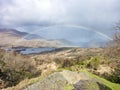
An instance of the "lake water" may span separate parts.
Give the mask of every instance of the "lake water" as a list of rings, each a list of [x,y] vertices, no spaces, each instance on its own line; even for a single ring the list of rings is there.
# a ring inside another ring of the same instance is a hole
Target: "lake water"
[[[25,55],[30,54],[37,54],[45,52],[53,51],[57,49],[56,48],[50,47],[46,47],[32,48],[22,47],[18,47],[16,48],[9,48],[5,50],[10,51],[16,51],[20,53]]]

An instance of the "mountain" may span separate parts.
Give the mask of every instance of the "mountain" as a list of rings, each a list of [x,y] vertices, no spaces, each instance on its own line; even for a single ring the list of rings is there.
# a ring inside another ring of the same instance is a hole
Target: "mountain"
[[[66,39],[47,39],[50,41],[54,41],[55,40],[61,42],[64,47],[65,47],[75,46],[74,43]]]
[[[35,33],[40,34],[40,36],[44,38],[49,40],[51,39],[53,40],[57,40],[65,44],[66,46],[66,44],[70,46],[86,47],[103,47],[107,42],[111,40],[111,38],[107,35],[103,33],[96,30],[87,29],[76,27],[59,26],[58,26],[53,27],[55,26],[51,27],[47,29],[43,30],[41,29]]]
[[[11,36],[20,37],[22,37],[28,34],[27,32],[21,32],[14,29],[8,29],[2,28],[4,29],[0,29],[0,34]]]
[[[1,46],[10,45],[14,44],[16,41],[20,39],[24,36],[28,34],[29,33],[24,32],[20,32],[14,29],[7,29],[3,28],[1,29],[0,30],[0,44]]]
[[[3,28],[5,29],[0,29],[0,46],[13,46],[17,47],[21,46],[28,47],[56,47],[60,45],[61,43],[59,41],[55,40],[51,40],[51,41],[44,39],[39,35],[35,34],[30,34],[26,32],[16,31],[18,30],[12,29],[7,29]]]
[[[35,39],[42,39],[42,37],[36,34],[29,34],[25,36],[24,39],[30,40]]]
[[[66,45],[71,45],[74,44],[70,41],[65,39],[56,39],[59,41],[65,44]]]
[[[106,35],[102,33],[92,30],[86,29],[88,30],[81,28],[83,29],[79,28],[67,27],[60,26],[62,27],[58,26],[60,27],[53,27],[43,30],[41,29],[37,31],[37,32],[33,34],[25,32],[21,32],[14,29],[0,29],[0,44],[6,45],[4,44],[13,45],[13,44],[18,46],[22,45],[23,46],[31,46],[29,47],[33,46],[35,47],[44,46],[58,46],[60,45],[68,47],[68,46],[71,47],[75,46],[80,47],[104,47],[109,40],[110,42],[110,37],[109,37]]]

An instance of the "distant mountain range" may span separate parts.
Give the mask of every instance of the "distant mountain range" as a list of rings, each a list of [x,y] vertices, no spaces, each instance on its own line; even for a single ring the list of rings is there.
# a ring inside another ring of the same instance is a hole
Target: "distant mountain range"
[[[57,40],[61,42],[66,46],[70,46],[71,48],[71,46],[84,47],[104,47],[108,41],[109,42],[111,39],[111,38],[105,34],[96,30],[87,29],[76,27],[59,26],[58,26],[52,26],[54,27],[49,27],[51,28],[37,30],[37,32],[36,33],[40,35],[42,37],[48,40]]]
[[[4,29],[0,29],[0,34],[11,36],[20,37],[22,37],[28,34],[27,32],[21,32],[14,29],[8,29],[2,28]]]
[[[24,39],[30,40],[35,39],[44,39],[42,37],[36,34],[29,34],[25,36],[24,35]]]
[[[36,34],[30,34],[26,32],[21,32],[14,29],[8,29],[2,28],[4,29],[0,29],[0,46],[13,46],[17,47],[17,46],[32,47],[56,47],[60,45],[61,43],[59,41],[55,40],[50,40],[52,41],[47,40]]]
[[[36,34],[30,34],[26,32],[24,32],[18,31],[14,29],[0,29],[0,34],[11,36],[23,38],[28,40],[33,39],[41,39],[42,37]]]
[[[45,47],[45,46],[49,47],[52,46],[54,47],[59,46],[57,47],[61,46],[65,46],[70,47],[74,46],[83,47],[102,47],[106,45],[106,44],[109,40],[103,37],[96,33],[91,31],[81,30],[76,30],[69,28],[71,29],[65,28],[61,28],[55,29],[57,28],[52,28],[52,30],[43,30],[36,33],[38,34],[31,34],[27,32],[24,32],[18,31],[14,29],[0,29],[0,45],[6,45],[19,46],[38,47],[42,47],[40,46]]]
[[[72,46],[75,46],[74,43],[73,43],[70,41],[66,39],[49,39],[47,40],[51,41],[55,40],[60,42],[64,45],[62,46],[70,46],[68,47]]]

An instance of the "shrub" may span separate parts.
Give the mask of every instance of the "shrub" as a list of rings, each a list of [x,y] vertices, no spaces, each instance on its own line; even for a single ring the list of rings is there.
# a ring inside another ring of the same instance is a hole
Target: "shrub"
[[[91,57],[91,58],[88,64],[87,63],[87,67],[88,67],[92,68],[96,70],[100,64],[101,62],[101,61],[100,57],[96,56],[95,57]]]
[[[120,85],[120,62],[119,62],[116,67],[109,76],[109,74],[104,74],[103,76],[108,80],[115,83],[119,83]]]
[[[75,64],[76,62],[76,60],[67,58],[56,58],[55,57],[54,62],[59,65],[60,68],[64,68],[69,67]]]
[[[36,70],[34,64],[33,66],[31,59],[30,61],[29,57],[24,57],[18,54],[15,54],[11,52],[5,52],[4,50],[0,50],[0,80],[1,78],[4,82],[5,80],[6,87],[11,86],[13,86],[19,83],[20,81],[25,79],[26,78],[36,77],[34,76],[38,74]]]

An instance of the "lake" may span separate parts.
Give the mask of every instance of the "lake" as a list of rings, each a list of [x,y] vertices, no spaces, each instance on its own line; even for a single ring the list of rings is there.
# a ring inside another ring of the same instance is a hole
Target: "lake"
[[[25,55],[30,54],[37,54],[45,52],[48,52],[56,50],[56,48],[50,47],[43,47],[35,48],[21,47],[17,47],[13,48],[8,48],[5,50],[10,51],[15,51]]]

